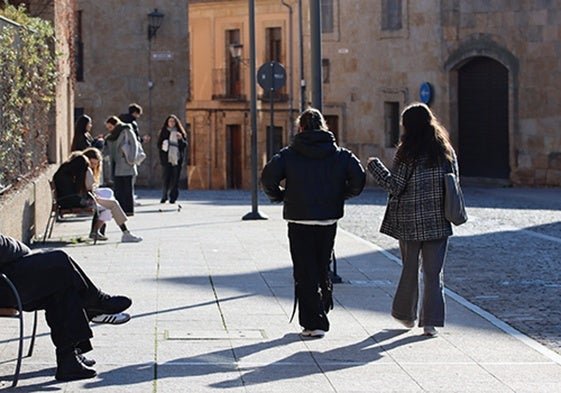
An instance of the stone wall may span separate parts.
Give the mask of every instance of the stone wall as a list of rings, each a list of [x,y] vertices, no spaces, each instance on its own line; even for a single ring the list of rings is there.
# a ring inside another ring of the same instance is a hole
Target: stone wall
[[[56,170],[56,166],[52,165],[32,180],[23,182],[0,197],[0,233],[11,236],[28,243],[34,240],[41,240],[45,229],[51,208],[51,193],[48,181],[52,176]]]
[[[106,133],[104,122],[107,117],[127,112],[128,105],[133,102],[140,104],[144,112],[138,121],[141,134],[152,136],[152,141],[144,146],[148,156],[140,167],[137,185],[154,187],[160,185],[160,166],[156,144],[158,133],[168,115],[174,113],[183,121],[185,117],[185,103],[189,95],[189,72],[188,68],[189,42],[187,23],[187,2],[182,0],[166,0],[155,3],[150,0],[129,1],[114,3],[108,8],[106,2],[95,0],[77,0],[77,9],[81,16],[81,35],[83,46],[84,79],[77,83],[75,106],[93,118],[93,136]],[[164,15],[160,28],[152,39],[148,40],[148,16],[155,8]],[[186,188],[186,181],[182,181],[181,186]]]

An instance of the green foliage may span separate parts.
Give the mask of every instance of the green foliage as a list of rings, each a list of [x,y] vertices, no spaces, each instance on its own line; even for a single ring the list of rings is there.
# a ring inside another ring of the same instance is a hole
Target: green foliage
[[[50,22],[27,15],[23,6],[17,7],[4,3],[3,9],[0,9],[0,15],[17,23],[19,27],[7,23],[0,27],[0,186],[15,182],[19,176],[27,174],[46,160],[46,149],[48,137],[49,115],[50,108],[55,99],[57,75],[56,57],[54,51],[54,30]]]

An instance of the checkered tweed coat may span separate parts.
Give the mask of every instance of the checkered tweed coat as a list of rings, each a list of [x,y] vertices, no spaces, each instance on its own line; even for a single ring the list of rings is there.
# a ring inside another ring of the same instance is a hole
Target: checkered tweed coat
[[[424,241],[444,238],[452,235],[451,223],[446,220],[444,212],[444,183],[443,176],[447,171],[447,166],[426,167],[426,157],[421,157],[412,163],[405,163],[395,158],[392,169],[388,170],[377,157],[368,164],[368,169],[377,183],[389,193],[387,207],[380,231],[399,240],[418,241]],[[458,175],[458,168],[455,153],[454,154],[453,171]]]

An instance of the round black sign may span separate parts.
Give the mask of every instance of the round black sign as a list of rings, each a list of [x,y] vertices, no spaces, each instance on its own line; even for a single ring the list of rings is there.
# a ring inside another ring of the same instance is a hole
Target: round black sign
[[[266,91],[271,91],[275,92],[283,88],[286,82],[286,71],[284,67],[279,62],[273,61],[264,64],[260,67],[257,73],[257,80],[260,86]]]

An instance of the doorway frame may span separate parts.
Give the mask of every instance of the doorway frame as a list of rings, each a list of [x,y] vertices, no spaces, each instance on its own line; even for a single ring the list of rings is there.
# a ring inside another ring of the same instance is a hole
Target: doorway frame
[[[482,36],[466,42],[451,54],[444,64],[444,69],[448,73],[449,83],[449,129],[452,142],[456,149],[459,150],[459,70],[469,61],[478,57],[487,57],[500,63],[507,69],[508,75],[508,132],[509,154],[509,165],[510,169],[509,178],[504,185],[512,184],[513,173],[518,170],[518,162],[517,149],[520,132],[519,115],[519,61],[510,51],[495,42],[490,37]],[[504,179],[478,179],[477,182],[505,183]]]

